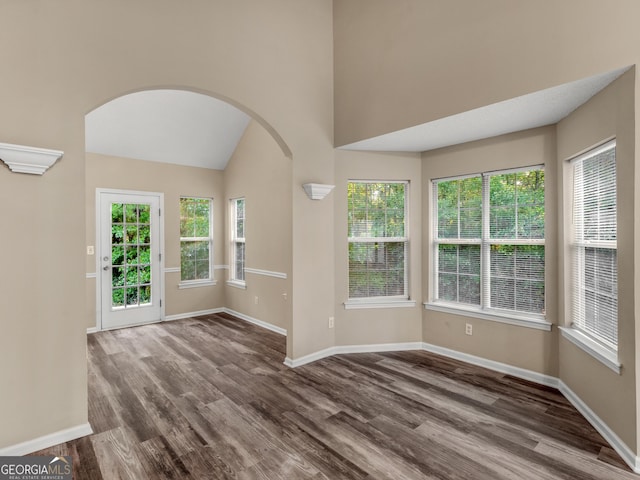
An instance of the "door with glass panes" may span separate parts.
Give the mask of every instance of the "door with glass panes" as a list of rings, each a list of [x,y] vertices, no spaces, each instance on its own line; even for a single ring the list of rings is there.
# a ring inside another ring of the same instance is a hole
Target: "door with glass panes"
[[[101,329],[119,328],[153,322],[161,320],[160,229],[160,194],[99,192],[100,214],[100,239],[98,269],[99,267],[101,302]]]

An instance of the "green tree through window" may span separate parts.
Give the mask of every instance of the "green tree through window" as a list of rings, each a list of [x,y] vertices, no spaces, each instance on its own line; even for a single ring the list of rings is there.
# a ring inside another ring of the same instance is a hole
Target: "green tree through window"
[[[349,259],[349,298],[394,297],[407,298],[406,260],[407,256],[406,206],[407,182],[390,183],[376,182],[349,182],[348,187],[348,237]]]
[[[211,199],[183,197],[180,200],[180,238],[181,260],[181,281],[196,281],[211,280],[211,247],[212,243],[211,220]]]
[[[437,274],[436,300],[488,309],[510,310],[532,314],[543,314],[545,307],[544,274],[545,258],[544,235],[544,172],[542,168],[532,168],[521,171],[488,173],[465,178],[437,180],[433,182],[435,215],[434,238]]]

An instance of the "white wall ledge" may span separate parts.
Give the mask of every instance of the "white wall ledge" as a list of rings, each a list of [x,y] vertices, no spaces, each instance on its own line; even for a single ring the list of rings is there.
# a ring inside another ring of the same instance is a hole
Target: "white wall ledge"
[[[0,143],[0,159],[9,167],[12,172],[42,175],[63,155],[63,151],[39,148],[12,144]]]
[[[251,268],[245,267],[244,271],[247,273],[277,278],[283,279],[287,279],[287,274],[283,272],[279,272],[261,269]]]
[[[424,309],[429,310],[463,316],[523,327],[547,331],[551,331],[553,324],[545,320],[531,318],[524,316],[520,316],[516,314],[503,315],[499,313],[454,307],[445,304],[424,302]]]
[[[351,299],[344,302],[344,306],[345,310],[356,309],[374,309],[397,308],[411,308],[416,306],[416,301],[407,299],[395,299],[383,300],[363,299],[361,300]]]
[[[567,327],[559,327],[562,336],[570,342],[618,374],[620,374],[622,366],[617,357],[617,353],[606,348],[590,338],[586,335],[575,328]]]
[[[226,285],[228,285],[228,286],[240,289],[246,289],[246,282],[235,281],[233,280],[228,280],[227,282],[226,280]]]
[[[218,284],[216,280],[207,280],[205,281],[196,281],[180,282],[178,285],[178,289],[186,289],[204,287],[214,286]]]

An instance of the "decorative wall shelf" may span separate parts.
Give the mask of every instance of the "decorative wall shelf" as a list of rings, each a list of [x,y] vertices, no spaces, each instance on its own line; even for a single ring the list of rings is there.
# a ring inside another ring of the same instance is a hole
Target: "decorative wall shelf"
[[[2,143],[0,143],[0,159],[9,167],[12,172],[41,175],[57,161],[63,155],[62,151]]]
[[[335,186],[333,185],[313,183],[308,183],[302,185],[308,197],[312,200],[321,200],[332,191]]]

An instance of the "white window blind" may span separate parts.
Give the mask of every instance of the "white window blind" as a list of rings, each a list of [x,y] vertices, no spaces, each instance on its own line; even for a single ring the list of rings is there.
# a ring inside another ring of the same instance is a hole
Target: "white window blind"
[[[492,172],[464,178],[438,180],[433,182],[435,214],[434,239],[436,264],[434,298],[438,301],[462,304],[482,310],[494,309],[521,312],[525,314],[543,315],[545,306],[544,277],[545,254],[544,239],[544,171],[540,166],[516,171]]]
[[[385,297],[408,298],[406,261],[407,257],[408,236],[406,220],[406,203],[408,184],[404,182],[390,183],[374,182],[348,182],[348,237],[349,259],[349,298],[366,298]]]
[[[245,235],[245,198],[239,198],[231,201],[232,232],[231,239],[230,277],[232,281],[241,282],[245,282],[245,252],[246,248]]]
[[[580,156],[573,160],[573,217],[574,243],[572,247],[572,316],[573,326],[612,350],[616,350],[618,341],[617,294],[617,217],[616,164],[616,143],[612,141]]]

